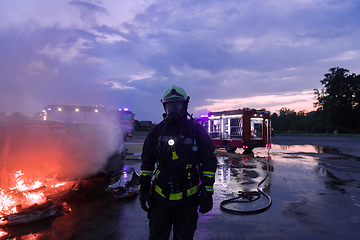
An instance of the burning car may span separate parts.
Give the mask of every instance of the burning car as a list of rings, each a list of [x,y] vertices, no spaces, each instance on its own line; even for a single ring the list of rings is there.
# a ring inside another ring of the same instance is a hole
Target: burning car
[[[30,119],[18,113],[0,120],[0,225],[11,224],[19,224],[29,221],[34,221],[44,217],[61,215],[66,208],[63,195],[70,192],[77,192],[82,189],[94,187],[96,192],[99,187],[104,188],[120,179],[123,171],[126,152],[124,138],[118,128],[112,125],[107,125],[83,123],[65,123]]]

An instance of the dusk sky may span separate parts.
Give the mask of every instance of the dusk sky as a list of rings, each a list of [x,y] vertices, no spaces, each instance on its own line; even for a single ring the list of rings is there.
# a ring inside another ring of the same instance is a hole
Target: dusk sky
[[[349,68],[350,73],[360,74],[360,0],[178,0],[174,1],[156,0],[109,0],[105,1],[25,0],[0,1],[0,111],[9,114],[18,111],[31,116],[49,104],[83,105],[90,106],[101,104],[109,109],[128,108],[134,112],[137,120],[149,120],[157,123],[162,120],[163,107],[160,101],[163,92],[173,84],[183,87],[190,97],[189,112],[197,116],[209,112],[245,108],[264,108],[273,112],[285,107],[298,111],[303,110],[312,111],[314,99],[313,89],[322,87],[320,82],[331,67]]]

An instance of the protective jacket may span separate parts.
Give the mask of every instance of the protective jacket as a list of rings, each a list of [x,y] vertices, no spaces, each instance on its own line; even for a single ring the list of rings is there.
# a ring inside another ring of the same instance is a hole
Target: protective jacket
[[[215,172],[217,165],[217,160],[214,154],[215,148],[210,138],[204,128],[200,124],[196,123],[192,120],[183,119],[178,126],[172,126],[166,118],[150,131],[143,145],[141,173],[140,174],[140,188],[147,187],[150,185],[150,180],[154,173],[154,178],[153,191],[165,201],[171,205],[175,206],[181,204],[182,200],[199,196],[200,191],[202,195],[213,195],[213,186],[215,179]]]

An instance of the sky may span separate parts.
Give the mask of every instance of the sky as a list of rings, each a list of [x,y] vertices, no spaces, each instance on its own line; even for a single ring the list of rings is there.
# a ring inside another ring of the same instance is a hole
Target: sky
[[[356,0],[180,0],[173,1],[165,0],[103,0],[76,1],[56,0],[49,1],[37,0],[0,1],[0,111],[9,114],[18,111],[30,116],[51,104],[78,105],[91,106],[101,104],[109,109],[128,108],[135,113],[137,120],[157,123],[162,120],[163,107],[160,100],[165,90],[173,85],[181,86],[190,96],[189,112],[196,117],[207,112],[237,109],[246,107],[258,109],[265,108],[273,113],[284,107],[297,111],[314,111],[314,88],[322,89],[321,81],[330,68],[339,67],[349,69],[351,73],[360,74],[360,1]]]

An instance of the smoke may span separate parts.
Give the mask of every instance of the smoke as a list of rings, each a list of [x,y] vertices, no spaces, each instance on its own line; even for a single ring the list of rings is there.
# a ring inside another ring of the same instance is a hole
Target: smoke
[[[113,171],[121,174],[124,163],[124,157],[125,147],[123,134],[114,126],[110,125],[88,124],[80,123],[76,124],[70,123],[50,122],[46,122],[39,120],[32,120],[19,113],[17,113],[7,117],[2,115],[0,119],[0,187],[9,186],[12,184],[12,176],[16,171],[21,170],[26,178],[31,178],[31,180],[42,180],[50,176],[56,177],[60,180],[74,180],[86,178],[105,170],[108,172]]]
[[[65,177],[69,178],[88,177],[95,174],[101,170],[108,171],[108,170],[122,173],[123,162],[115,162],[110,159],[117,155],[121,155],[125,152],[123,134],[114,126],[109,125],[91,124],[80,123],[76,124],[63,124],[72,129],[73,133],[67,133],[67,137],[62,142],[62,147],[63,151],[61,155],[59,164],[62,166],[62,173]]]

